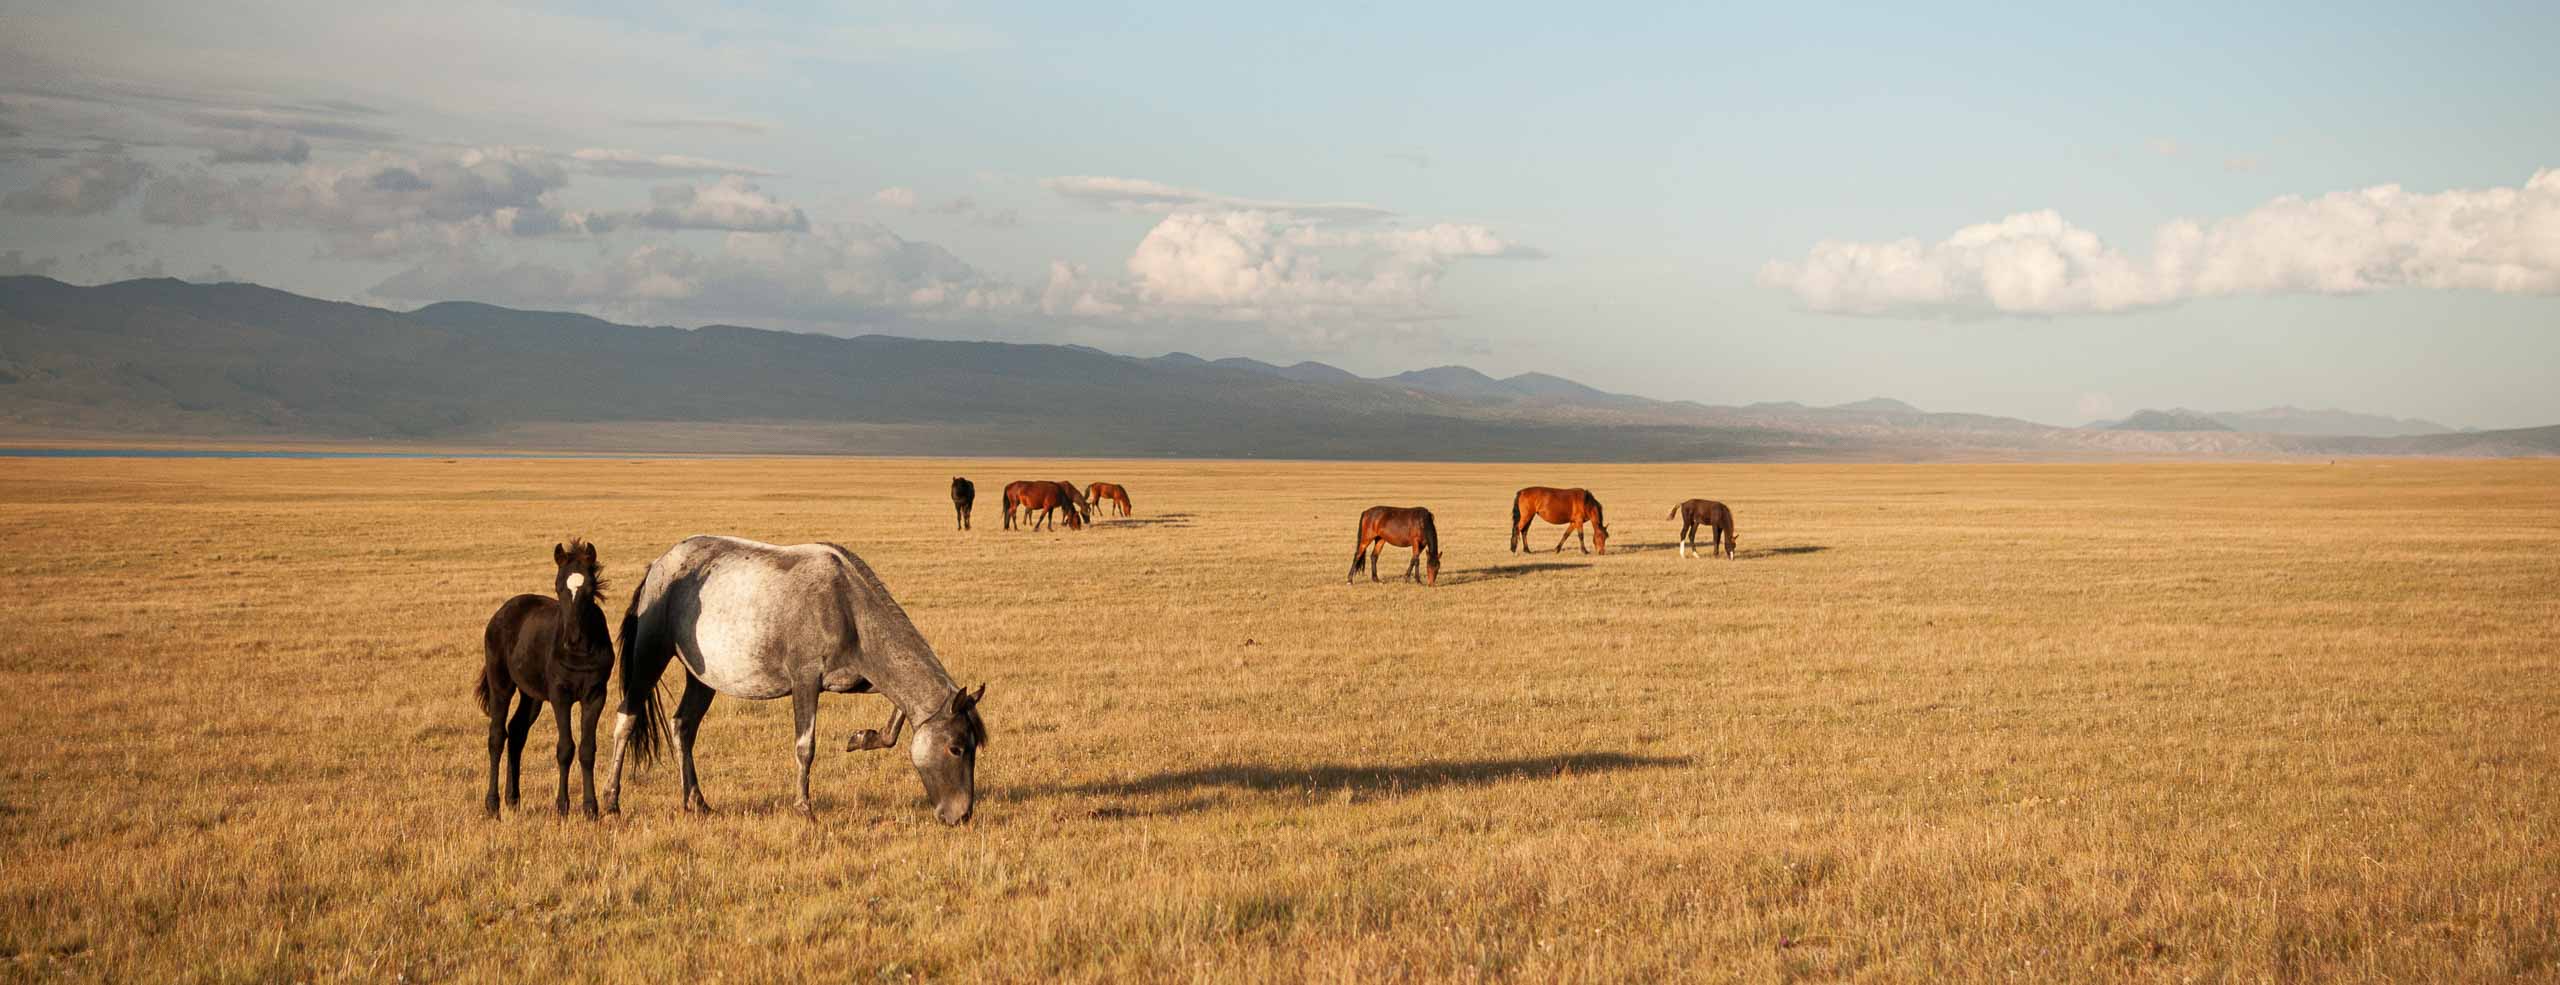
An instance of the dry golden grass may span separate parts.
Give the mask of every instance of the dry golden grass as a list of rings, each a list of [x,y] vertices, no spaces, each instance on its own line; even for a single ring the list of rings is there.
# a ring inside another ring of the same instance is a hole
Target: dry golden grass
[[[2081,466],[1583,466],[805,460],[583,461],[9,461],[0,475],[9,755],[0,760],[0,978],[160,980],[611,978],[903,980],[2404,979],[2554,978],[2560,956],[2560,462]],[[548,585],[550,544],[575,532],[600,543],[619,607],[647,559],[692,532],[843,542],[873,563],[962,681],[992,681],[979,823],[941,828],[897,754],[836,752],[846,731],[887,717],[877,697],[825,700],[816,824],[792,815],[787,703],[720,702],[705,727],[701,763],[717,817],[679,815],[672,769],[634,775],[621,819],[598,825],[548,814],[548,720],[527,752],[528,812],[481,820],[484,724],[467,696],[484,619],[504,597]],[[1082,533],[1009,533],[982,501],[976,532],[954,534],[943,486],[958,471],[992,492],[1013,477],[1125,482],[1141,513]],[[1342,583],[1357,511],[1375,503],[1430,505],[1448,542],[1441,588]],[[1619,550],[1601,558],[1504,553],[1509,491],[1528,483],[1589,485],[1609,506]],[[1735,506],[1745,554],[1733,563],[1676,558],[1665,511],[1695,494]]]

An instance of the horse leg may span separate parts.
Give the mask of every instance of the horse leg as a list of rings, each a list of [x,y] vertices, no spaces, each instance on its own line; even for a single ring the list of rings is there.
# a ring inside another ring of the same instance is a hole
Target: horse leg
[[[576,756],[576,744],[571,715],[571,703],[566,697],[552,701],[552,710],[557,726],[558,742],[555,754],[557,781],[555,797],[555,814],[566,817],[569,806],[569,773]]]
[[[706,712],[717,692],[687,671],[685,691],[673,715],[674,735],[680,766],[680,774],[683,791],[683,811],[710,813],[710,809],[702,795],[694,760],[694,746],[699,727]]]
[[[1422,539],[1417,537],[1414,545],[1406,574],[1407,579],[1417,583],[1422,581],[1420,570],[1423,551]]]
[[[794,689],[792,697],[796,732],[795,751],[798,766],[799,798],[793,807],[805,817],[815,818],[811,798],[811,775],[816,746],[816,716],[818,709],[819,689],[817,681],[805,681]]]
[[[582,775],[583,791],[583,805],[586,815],[591,819],[599,818],[600,814],[594,769],[597,752],[597,729],[607,692],[600,692],[579,703],[581,719],[581,740],[578,753]]]
[[[1579,521],[1573,521],[1567,525],[1553,552],[1561,554],[1561,548],[1565,542],[1572,539],[1579,530]]]
[[[1369,568],[1373,578],[1373,584],[1380,582],[1378,567],[1379,559],[1382,555],[1387,541],[1382,537],[1373,542],[1370,552]]]
[[[507,722],[507,770],[504,801],[508,807],[520,806],[520,787],[521,753],[528,739],[531,726],[540,711],[541,703],[528,695],[520,695],[514,715]]]
[[[493,818],[501,812],[500,783],[501,764],[507,742],[507,721],[509,706],[514,694],[514,687],[510,684],[501,692],[493,682],[489,688],[493,692],[485,711],[489,718],[488,750],[489,754],[489,781],[484,806],[485,812]]]

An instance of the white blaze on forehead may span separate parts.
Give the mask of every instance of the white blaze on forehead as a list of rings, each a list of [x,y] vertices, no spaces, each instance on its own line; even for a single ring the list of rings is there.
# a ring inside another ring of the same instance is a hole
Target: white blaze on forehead
[[[573,572],[567,576],[564,583],[567,590],[573,594],[580,590],[587,582],[586,576],[582,573]]]

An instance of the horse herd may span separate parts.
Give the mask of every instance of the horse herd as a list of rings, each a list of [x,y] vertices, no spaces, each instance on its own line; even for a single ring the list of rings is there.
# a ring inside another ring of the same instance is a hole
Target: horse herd
[[[1435,519],[1428,508],[1376,506],[1364,511],[1360,518],[1354,555],[1346,581],[1352,580],[1365,566],[1379,582],[1378,557],[1387,546],[1410,548],[1413,553],[1404,577],[1435,586],[1441,557]],[[1554,550],[1560,552],[1566,540],[1576,540],[1583,553],[1606,553],[1609,534],[1599,500],[1586,489],[1533,486],[1518,490],[1512,504],[1509,549],[1515,552],[1532,551],[1527,531],[1539,519],[1565,528]],[[1739,540],[1730,509],[1718,501],[1691,498],[1675,506],[1667,518],[1682,522],[1679,546],[1683,557],[1696,556],[1696,535],[1702,527],[1711,533],[1707,553],[1731,558]]]
[[[855,730],[844,747],[849,751],[894,748],[909,727],[908,756],[940,821],[957,826],[974,816],[976,758],[989,736],[978,707],[986,688],[962,689],[868,564],[840,545],[777,546],[734,537],[694,536],[675,545],[647,566],[621,620],[619,656],[598,600],[606,588],[597,548],[579,539],[555,545],[553,594],[519,594],[502,604],[484,629],[484,663],[474,691],[489,722],[486,814],[495,817],[503,804],[518,805],[522,750],[544,705],[551,707],[558,731],[555,810],[567,815],[572,762],[582,771],[585,814],[618,813],[623,760],[651,763],[670,742],[680,767],[682,810],[709,812],[694,763],[695,737],[713,698],[792,699],[799,787],[795,808],[808,815],[818,699],[821,693],[878,693],[894,706],[883,728]],[[1405,577],[1435,586],[1441,555],[1434,517],[1427,508],[1376,506],[1361,514],[1351,576],[1367,566],[1377,582],[1377,559],[1388,545],[1413,550]],[[1537,519],[1565,527],[1555,549],[1589,531],[1581,549],[1606,554],[1609,535],[1599,500],[1586,490],[1528,487],[1513,498],[1510,550],[1531,550],[1527,532]],[[1025,481],[1004,488],[1005,526],[1038,529],[1063,509],[1070,530],[1091,523],[1093,503],[1112,503],[1123,517],[1132,512],[1127,491],[1116,484]],[[1683,556],[1694,555],[1697,531],[1710,530],[1709,553],[1731,558],[1737,542],[1732,514],[1721,502],[1693,498],[1674,507]],[[612,753],[600,799],[595,770],[598,722],[608,698],[618,701]],[[954,477],[950,487],[959,529],[969,529],[975,490],[969,479]],[[670,662],[683,666],[683,689],[670,716],[657,687]]]

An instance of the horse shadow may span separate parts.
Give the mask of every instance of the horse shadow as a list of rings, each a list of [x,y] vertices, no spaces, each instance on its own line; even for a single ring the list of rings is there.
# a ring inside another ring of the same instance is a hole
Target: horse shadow
[[[1125,527],[1171,527],[1176,528],[1192,526],[1193,513],[1181,512],[1160,514],[1150,516],[1114,517],[1107,519],[1097,515],[1091,524],[1098,529]]]
[[[1578,563],[1546,561],[1491,566],[1464,573],[1453,574],[1451,581],[1447,584],[1452,587],[1468,584],[1517,578],[1548,571],[1588,568],[1588,563]]]
[[[1823,552],[1831,549],[1823,545],[1791,545],[1780,547],[1761,549],[1743,549],[1736,553],[1736,560],[1745,560],[1758,558],[1803,555]]]
[[[1096,818],[1136,817],[1205,811],[1221,804],[1216,791],[1239,791],[1247,793],[1361,797],[1517,780],[1545,779],[1569,774],[1683,767],[1694,762],[1687,756],[1657,757],[1618,752],[1583,752],[1547,756],[1388,765],[1321,764],[1308,766],[1275,766],[1252,763],[1231,763],[1169,771],[1129,780],[1038,787],[1009,791],[1010,797],[1027,800],[1053,796],[1132,797],[1162,794],[1189,794],[1173,804],[1152,809],[1109,803],[1089,812]]]

